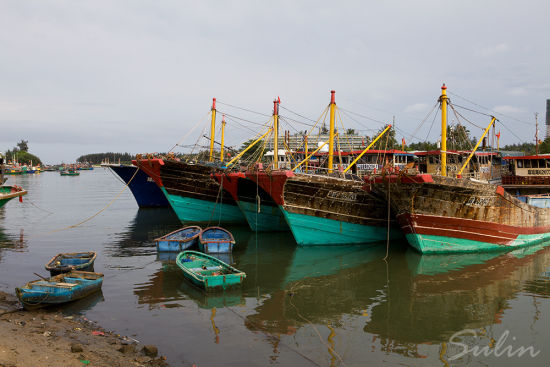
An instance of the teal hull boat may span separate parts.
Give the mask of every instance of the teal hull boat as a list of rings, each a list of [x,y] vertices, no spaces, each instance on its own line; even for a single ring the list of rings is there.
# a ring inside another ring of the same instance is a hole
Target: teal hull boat
[[[302,246],[323,245],[345,245],[372,244],[381,241],[386,241],[388,228],[385,226],[364,225],[302,214],[287,212],[281,205],[281,209],[289,225],[293,235],[298,245]],[[394,240],[403,239],[403,235],[398,227],[390,226],[390,240]]]
[[[51,276],[53,276],[69,272],[74,270],[92,272],[94,271],[94,264],[97,254],[94,252],[81,252],[79,253],[61,253],[55,256],[46,264],[45,268],[49,271]]]
[[[32,281],[20,288],[16,288],[16,294],[25,309],[34,309],[42,307],[61,304],[83,298],[100,290],[103,282],[103,274],[97,273],[77,271],[73,271],[68,273],[58,275],[49,279],[43,279]]]
[[[246,276],[245,273],[233,267],[214,257],[195,251],[183,251],[177,256],[176,263],[183,272],[185,277],[195,285],[208,291],[223,290],[232,287],[241,285]]]
[[[265,204],[260,206],[258,211],[258,204],[244,201],[238,201],[238,205],[246,219],[252,231],[259,232],[284,231],[288,231],[289,227],[278,206],[267,205]]]
[[[243,223],[245,220],[238,206],[234,204],[225,204],[220,202],[216,203],[211,201],[202,200],[190,197],[169,194],[164,187],[161,188],[176,214],[181,222],[217,222],[219,218],[224,223]]]
[[[202,252],[207,253],[231,253],[234,245],[235,241],[232,234],[224,228],[218,227],[208,227],[201,232],[199,236],[199,248]]]

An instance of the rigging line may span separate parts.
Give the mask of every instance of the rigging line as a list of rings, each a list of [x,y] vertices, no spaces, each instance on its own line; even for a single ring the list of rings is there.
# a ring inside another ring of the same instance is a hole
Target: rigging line
[[[379,120],[366,116],[363,115],[340,107],[341,110],[343,111],[347,111],[347,112],[372,121],[386,125],[387,123],[383,121]]]
[[[483,106],[465,98],[455,93],[448,91],[447,92],[447,93],[455,96],[465,101],[482,108],[491,112],[514,120],[528,125],[532,126],[532,123],[529,123],[518,119],[511,116],[506,115],[502,113],[497,112],[489,108]]]
[[[453,111],[458,121],[459,119],[458,115],[459,116],[469,123],[475,127],[480,129],[483,131],[486,129],[482,127],[475,124],[469,120],[464,116],[457,111],[456,110],[452,104],[449,104],[449,105]]]
[[[521,142],[524,139],[522,139],[517,135],[509,128],[504,124],[503,125],[502,121],[500,125],[502,126],[507,130]]]
[[[425,137],[424,142],[428,142],[427,141],[432,129],[437,116],[438,116],[438,113],[437,113],[433,115],[435,116],[434,117],[431,124],[427,135],[426,134],[426,139]]]
[[[366,129],[362,131],[373,132],[374,132],[377,130],[373,128],[370,128],[365,124],[362,122],[355,119],[344,110],[343,110],[340,108],[339,108],[345,116],[353,121],[366,128]]]
[[[260,126],[264,126],[266,124],[264,123],[260,123],[248,120],[241,117],[230,114],[224,111],[217,111],[219,112],[226,115],[227,116],[229,116],[235,119],[236,119],[248,122],[249,123]],[[271,116],[267,116],[270,117],[271,119]]]
[[[448,103],[449,105],[453,105],[459,108],[461,108],[469,111],[472,112],[486,116],[491,117],[493,116],[491,115],[486,113],[471,109],[470,108],[455,104],[456,103],[451,103],[449,99]]]
[[[172,152],[174,148],[180,144],[186,138],[199,126],[203,124],[206,119],[211,113],[211,111],[210,111],[200,120],[201,121],[197,124],[190,130],[184,135],[184,137],[179,140],[168,152]]]
[[[297,113],[281,105],[280,107],[283,109],[288,111],[298,116],[315,123],[316,121],[314,120]]]
[[[343,121],[340,112],[340,108],[339,108],[335,106],[336,111],[341,125],[343,130],[342,130],[346,139],[348,143],[350,152],[353,151],[353,145],[352,145],[348,134],[343,123]],[[341,161],[341,156],[340,159]]]
[[[297,120],[294,119],[287,116],[284,117],[287,118],[287,119],[296,123],[310,127],[315,126],[311,124],[310,124]],[[282,116],[284,115],[280,115],[278,116]]]
[[[418,137],[416,137],[416,135],[425,122],[427,121],[431,114],[435,111],[439,104],[439,102],[436,102],[433,107],[429,112],[424,118],[418,127],[413,133],[414,134],[410,135],[411,139],[415,138],[418,139]],[[436,114],[437,116],[437,113]]]
[[[238,109],[252,113],[267,117],[270,117],[270,115],[262,113],[248,109],[241,107],[233,105],[217,100],[216,102],[220,104],[224,105]]]

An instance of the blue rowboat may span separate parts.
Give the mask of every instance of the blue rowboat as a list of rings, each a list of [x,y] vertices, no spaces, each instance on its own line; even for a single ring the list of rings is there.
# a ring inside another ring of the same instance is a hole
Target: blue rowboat
[[[246,274],[216,258],[196,251],[184,251],[179,254],[175,262],[183,272],[185,277],[195,285],[208,291],[213,290],[225,289],[242,284]]]
[[[158,251],[163,252],[180,252],[189,248],[195,245],[202,230],[202,228],[198,226],[189,226],[177,230],[170,233],[154,240],[156,244]]]
[[[67,273],[58,275],[49,279],[43,279],[32,281],[20,288],[15,289],[18,298],[25,309],[33,309],[53,305],[57,305],[83,298],[100,290],[103,282],[103,274],[90,272],[74,271]]]
[[[97,256],[95,252],[81,252],[79,253],[61,253],[55,256],[46,264],[45,268],[49,271],[51,276],[53,276],[69,272],[73,270],[93,272],[94,270],[94,262]]]
[[[199,238],[199,247],[202,252],[207,253],[231,253],[234,245],[235,241],[232,234],[228,231],[223,228],[219,227],[208,227],[201,232]]]

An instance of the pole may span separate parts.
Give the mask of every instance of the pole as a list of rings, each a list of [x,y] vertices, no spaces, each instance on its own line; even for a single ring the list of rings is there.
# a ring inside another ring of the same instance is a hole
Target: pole
[[[335,116],[335,91],[332,89],[331,94],[330,111],[329,146],[328,169],[328,173],[333,173],[333,166],[334,144],[334,138]]]
[[[492,119],[490,123],[487,127],[479,140],[465,162],[460,170],[456,176],[460,176],[472,157],[475,153],[475,152],[487,133],[494,122],[495,122],[496,118],[492,116]]]
[[[274,110],[273,115],[274,121],[274,125],[273,129],[274,133],[274,148],[273,169],[276,170],[278,169],[278,110],[279,100],[274,100]]]
[[[442,118],[441,123],[441,176],[447,176],[447,167],[446,162],[447,154],[446,150],[447,146],[446,142],[447,136],[447,130],[446,132],[447,124],[447,104],[448,100],[446,92],[447,88],[444,83],[441,88],[442,92],[440,99],[441,103],[441,114]]]
[[[213,102],[211,112],[212,117],[211,122],[210,143],[209,158],[209,162],[213,162],[214,160],[213,150],[214,148],[215,128],[216,112],[216,98],[213,98]]]
[[[305,155],[303,156],[307,157],[308,155],[308,137],[307,135],[303,138],[305,139],[304,141],[304,145]],[[306,174],[308,170],[308,166],[306,164],[305,169]]]
[[[536,151],[536,155],[539,155],[539,149],[538,145],[539,141],[538,136],[538,113],[535,113],[536,127],[535,139]]]
[[[223,164],[224,158],[224,134],[226,122],[225,119],[225,115],[222,115],[222,121],[221,140],[221,145],[220,158],[220,162],[222,162]]]

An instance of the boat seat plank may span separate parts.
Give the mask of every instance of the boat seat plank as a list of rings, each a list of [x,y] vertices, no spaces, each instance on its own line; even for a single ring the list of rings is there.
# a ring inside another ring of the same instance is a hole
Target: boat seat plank
[[[54,284],[55,286],[72,287],[77,286],[77,284],[71,283],[67,283],[59,282]]]

